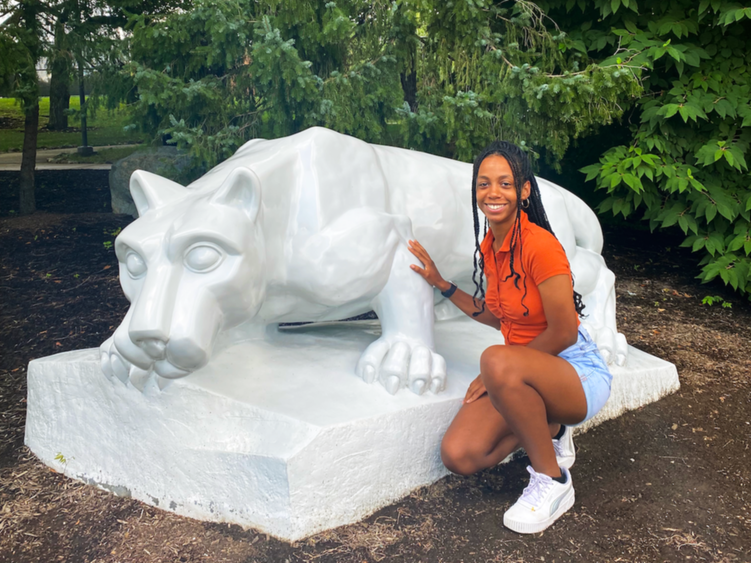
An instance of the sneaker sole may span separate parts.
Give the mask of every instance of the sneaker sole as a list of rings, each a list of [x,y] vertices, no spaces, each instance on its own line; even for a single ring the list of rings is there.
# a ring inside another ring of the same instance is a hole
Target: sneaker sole
[[[512,520],[504,514],[503,525],[517,533],[524,534],[530,534],[542,532],[550,526],[574,505],[575,499],[575,490],[572,488],[562,501],[555,513],[545,520],[538,522],[531,523],[527,522],[520,522]]]

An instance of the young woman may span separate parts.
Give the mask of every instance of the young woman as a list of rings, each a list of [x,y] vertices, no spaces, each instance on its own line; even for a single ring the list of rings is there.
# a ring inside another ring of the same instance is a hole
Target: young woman
[[[580,295],[574,291],[570,267],[562,247],[551,230],[528,158],[515,144],[495,141],[476,158],[473,170],[472,200],[476,244],[474,280],[477,288],[472,296],[442,278],[425,249],[416,241],[410,241],[410,249],[424,266],[410,266],[472,319],[501,330],[506,344],[489,347],[480,358],[480,375],[469,385],[462,407],[443,438],[441,453],[444,464],[451,471],[465,476],[497,464],[521,446],[530,459],[530,482],[517,502],[504,514],[504,525],[519,533],[542,532],[573,505],[575,496],[569,469],[574,464],[575,454],[570,426],[589,420],[603,406],[610,393],[611,375],[596,345],[578,322],[583,308]],[[478,209],[486,216],[487,235],[480,244]]]

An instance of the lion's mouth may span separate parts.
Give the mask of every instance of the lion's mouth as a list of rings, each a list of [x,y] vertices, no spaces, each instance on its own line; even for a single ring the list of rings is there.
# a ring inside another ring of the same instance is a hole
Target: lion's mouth
[[[199,345],[191,338],[179,337],[170,339],[166,343],[160,340],[146,341],[142,347],[154,360],[153,369],[159,376],[171,379],[183,377],[206,365],[211,353]]]
[[[154,363],[154,371],[160,376],[166,378],[171,379],[183,377],[191,373],[191,371],[185,370],[174,365],[167,360],[160,360]]]
[[[137,345],[137,350],[131,350],[131,362],[146,370],[152,370],[161,377],[171,379],[184,377],[206,365],[210,356],[211,343],[204,347],[196,341],[195,337],[170,335],[162,338],[134,338],[134,335],[129,335],[128,343]]]
[[[163,360],[166,356],[166,343],[158,339],[149,338],[139,341],[139,345],[150,357],[156,361]]]

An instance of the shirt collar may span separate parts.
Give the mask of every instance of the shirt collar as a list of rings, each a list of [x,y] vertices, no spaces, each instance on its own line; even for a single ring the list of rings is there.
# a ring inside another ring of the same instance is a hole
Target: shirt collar
[[[481,245],[481,250],[484,256],[489,256],[493,254],[492,249],[494,238],[492,230],[488,229],[486,236]],[[511,235],[516,225],[516,221],[513,227],[507,234],[498,252],[510,252]],[[519,218],[521,230],[527,229],[530,222],[527,213],[523,211],[521,211]]]

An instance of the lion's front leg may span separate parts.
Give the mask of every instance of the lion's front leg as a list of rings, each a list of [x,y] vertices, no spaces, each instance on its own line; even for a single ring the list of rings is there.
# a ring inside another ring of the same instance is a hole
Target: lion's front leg
[[[368,347],[360,358],[357,367],[357,374],[370,384],[379,379],[389,393],[394,394],[402,387],[407,387],[416,394],[421,394],[428,389],[435,393],[442,391],[446,383],[446,362],[442,356],[434,352],[433,325],[434,321],[433,304],[433,290],[420,276],[411,270],[409,266],[418,262],[407,249],[405,241],[401,241],[396,251],[387,283],[372,303],[381,323],[383,335]]]

